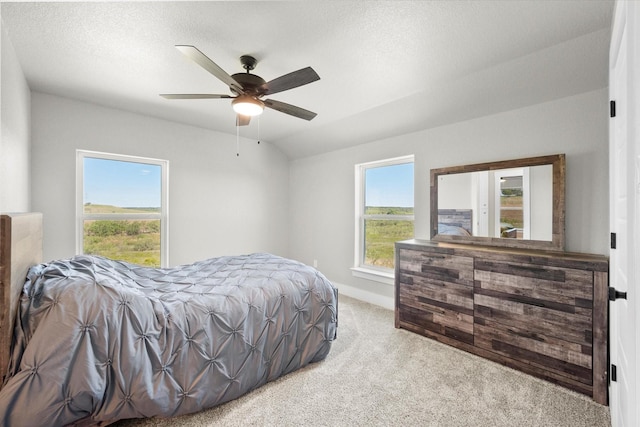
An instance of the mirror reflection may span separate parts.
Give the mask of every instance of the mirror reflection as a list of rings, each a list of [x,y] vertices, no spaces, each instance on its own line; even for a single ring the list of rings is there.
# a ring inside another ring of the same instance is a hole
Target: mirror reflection
[[[438,176],[438,235],[449,236],[471,236],[526,240],[552,241],[553,237],[553,168],[551,164],[459,173]]]
[[[431,239],[436,241],[518,248],[531,248],[563,251],[565,238],[565,154],[551,155],[438,168],[430,170],[430,223]]]

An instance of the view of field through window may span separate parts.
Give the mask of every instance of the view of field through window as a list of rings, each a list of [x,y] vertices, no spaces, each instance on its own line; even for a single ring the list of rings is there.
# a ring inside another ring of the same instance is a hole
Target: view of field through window
[[[142,219],[140,220],[85,220],[83,228],[84,235],[83,242],[83,253],[104,256],[108,258],[130,262],[135,264],[158,267],[161,265],[161,246],[160,219]],[[96,212],[100,211],[111,212],[115,210],[133,213],[147,212],[149,210],[132,208],[118,208],[113,206],[97,205],[84,205],[90,207]]]
[[[523,235],[524,221],[523,191],[522,176],[515,176],[511,177],[502,177],[500,187],[500,211],[501,237],[510,237],[522,239]],[[515,235],[511,236],[505,234],[514,229],[516,230]]]
[[[369,219],[365,219],[365,240],[366,244],[365,257],[365,264],[387,268],[394,268],[394,242],[414,238],[414,224],[413,220],[393,220],[387,219],[383,220]],[[376,215],[380,214],[399,215],[413,215],[413,207],[366,207],[365,214],[369,214]]]
[[[365,175],[364,239],[364,264],[377,267],[394,269],[394,245],[396,241],[409,239],[414,237],[414,177],[413,162],[397,164],[366,169]]]
[[[152,164],[87,157],[83,161],[83,253],[105,256],[112,259],[121,260],[140,265],[161,267],[161,166]]]

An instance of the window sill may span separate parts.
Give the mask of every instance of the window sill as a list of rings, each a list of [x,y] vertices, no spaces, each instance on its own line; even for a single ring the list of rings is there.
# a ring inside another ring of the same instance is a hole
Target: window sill
[[[378,282],[393,286],[395,285],[395,276],[394,272],[360,267],[352,267],[351,269],[353,277],[356,277]]]

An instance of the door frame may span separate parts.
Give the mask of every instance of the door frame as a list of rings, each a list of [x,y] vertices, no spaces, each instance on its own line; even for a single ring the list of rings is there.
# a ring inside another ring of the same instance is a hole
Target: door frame
[[[640,424],[640,408],[636,403],[640,394],[640,341],[634,332],[640,328],[640,300],[637,296],[638,282],[640,278],[640,263],[635,262],[640,253],[640,82],[636,76],[640,69],[640,45],[637,41],[640,36],[640,5],[626,0],[617,0],[615,5],[610,48],[609,75],[610,99],[616,102],[615,111],[623,114],[627,122],[621,129],[613,116],[610,122],[609,140],[610,152],[610,230],[618,236],[616,248],[610,250],[610,285],[624,287],[627,294],[627,301],[610,301],[610,363],[624,369],[618,369],[618,382],[610,378],[609,401],[613,427],[630,427]],[[616,230],[617,217],[616,204],[616,171],[624,174],[619,177],[624,186],[626,202],[624,206],[627,224],[624,230]],[[626,64],[623,69],[622,85],[618,84],[616,73],[617,55],[621,50],[626,56]],[[625,152],[623,156],[615,156],[617,129],[625,140]],[[616,94],[623,92],[627,99],[616,100]],[[627,355],[626,368],[622,357],[619,353]],[[618,280],[618,272],[622,275],[624,280]],[[622,383],[621,378],[625,381],[626,389]],[[623,314],[627,318],[620,319]],[[626,328],[627,336],[623,336]]]

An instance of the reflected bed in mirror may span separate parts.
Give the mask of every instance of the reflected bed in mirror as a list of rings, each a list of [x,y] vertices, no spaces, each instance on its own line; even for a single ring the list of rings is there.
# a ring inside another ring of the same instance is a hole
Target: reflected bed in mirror
[[[558,250],[564,250],[565,186],[565,154],[554,155],[450,167],[431,170],[431,236],[433,240],[519,248],[532,248]]]

